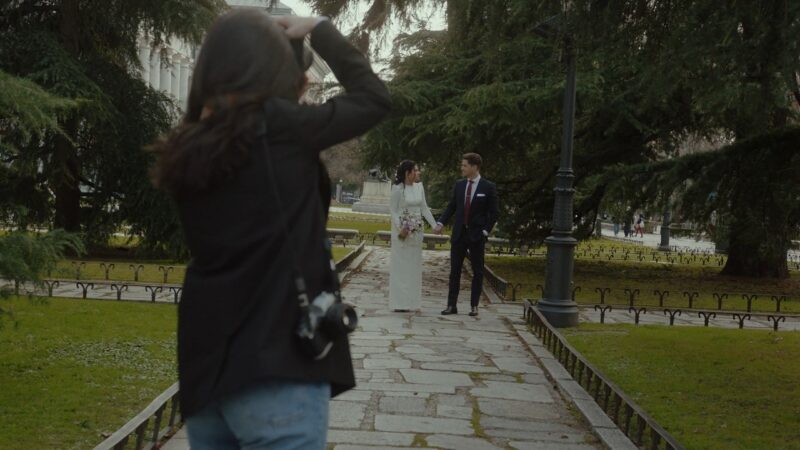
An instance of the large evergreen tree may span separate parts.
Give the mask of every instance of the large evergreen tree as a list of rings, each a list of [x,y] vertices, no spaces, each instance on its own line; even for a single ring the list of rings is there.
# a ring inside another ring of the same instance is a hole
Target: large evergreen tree
[[[800,106],[800,3],[777,0],[708,2],[663,0],[644,2],[597,2],[583,0],[575,1],[567,28],[572,30],[590,58],[601,65],[630,62],[640,67],[625,94],[637,97],[632,113],[641,127],[670,133],[658,142],[674,150],[674,144],[699,135],[716,143],[718,149],[705,154],[684,156],[664,162],[675,151],[659,153],[654,163],[630,168],[627,173],[649,198],[658,198],[657,193],[677,193],[678,205],[687,217],[705,223],[715,211],[727,232],[729,258],[723,272],[730,275],[788,277],[787,250],[800,225],[800,135],[797,131]],[[640,113],[660,104],[675,105],[668,117],[656,117]]]
[[[72,0],[47,1],[21,0],[0,2],[0,69],[14,76],[35,83],[50,95],[73,100],[77,106],[59,113],[56,127],[42,128],[43,132],[33,136],[23,133],[13,124],[3,126],[3,144],[0,156],[4,162],[0,190],[13,195],[0,203],[4,218],[18,225],[52,225],[72,231],[84,231],[89,238],[101,242],[121,225],[126,224],[153,242],[178,243],[175,216],[162,196],[150,187],[146,174],[149,158],[141,149],[175,121],[175,108],[168,98],[148,87],[141,79],[137,53],[139,36],[146,35],[157,45],[174,37],[198,44],[206,27],[225,6],[224,0],[160,0],[156,1]],[[13,101],[13,91],[2,91],[3,101]]]
[[[560,60],[563,38],[569,32],[578,51],[578,96],[575,143],[576,223],[580,235],[589,235],[602,204],[621,191],[636,206],[648,204],[658,210],[671,197],[686,219],[704,223],[714,211],[728,223],[729,257],[724,272],[733,275],[787,277],[786,253],[792,233],[798,232],[800,205],[796,133],[787,129],[797,125],[800,28],[800,3],[783,1],[721,2],[658,0],[647,2],[574,1],[565,15],[560,1],[493,0],[448,0],[446,4],[449,30],[440,33],[422,32],[397,39],[391,87],[395,104],[394,115],[369,136],[368,160],[389,167],[407,156],[428,163],[441,199],[461,153],[474,150],[485,155],[487,175],[498,183],[505,211],[500,227],[511,236],[524,241],[538,241],[550,233],[553,201],[552,188],[559,158],[564,67]],[[700,139],[721,147],[703,155],[680,156],[678,149]],[[557,34],[545,40],[534,26],[555,15],[550,24]],[[330,11],[350,1],[318,2]],[[417,2],[382,2],[397,10]]]

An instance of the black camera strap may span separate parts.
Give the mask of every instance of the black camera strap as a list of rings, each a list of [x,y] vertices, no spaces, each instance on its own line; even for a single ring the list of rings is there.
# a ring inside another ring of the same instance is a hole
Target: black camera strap
[[[266,169],[269,182],[263,183],[274,197],[275,204],[279,212],[281,227],[286,245],[291,245],[292,241],[289,229],[288,218],[288,213],[283,206],[276,182],[275,174],[269,149],[269,145],[265,125],[262,137],[263,147],[256,150],[256,157],[261,160]],[[305,282],[296,252],[290,246],[288,250],[290,254],[293,281],[296,289],[299,307],[304,315],[308,312],[310,303]],[[329,240],[325,237],[324,242],[325,252],[330,264],[329,271],[331,284],[338,302],[340,298],[340,284],[332,253],[332,249]]]

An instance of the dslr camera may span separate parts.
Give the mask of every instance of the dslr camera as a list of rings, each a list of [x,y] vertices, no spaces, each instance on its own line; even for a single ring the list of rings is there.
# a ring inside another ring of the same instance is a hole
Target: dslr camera
[[[299,276],[295,281],[298,294],[298,302],[300,306],[300,317],[296,333],[299,340],[302,351],[315,360],[321,360],[325,358],[333,347],[335,341],[354,331],[358,323],[358,318],[354,308],[350,305],[343,303],[338,288],[332,293],[323,291],[310,302],[306,292],[304,280]],[[331,260],[332,268],[332,275],[338,283],[338,276],[335,272],[335,263]]]

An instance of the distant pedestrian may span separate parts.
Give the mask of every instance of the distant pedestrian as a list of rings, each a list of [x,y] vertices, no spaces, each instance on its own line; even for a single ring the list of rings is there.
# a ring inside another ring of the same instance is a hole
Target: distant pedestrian
[[[634,238],[638,235],[640,235],[643,239],[644,235],[644,215],[640,214],[635,224],[634,231]]]
[[[623,231],[626,238],[631,236],[631,219],[630,217],[626,217],[624,221],[623,227]]]

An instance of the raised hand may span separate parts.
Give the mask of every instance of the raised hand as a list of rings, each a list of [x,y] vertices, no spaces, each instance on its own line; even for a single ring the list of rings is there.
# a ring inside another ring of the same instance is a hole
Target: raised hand
[[[276,19],[276,23],[285,29],[285,33],[289,39],[299,39],[304,37],[311,32],[318,23],[325,19],[317,17],[281,16]]]

